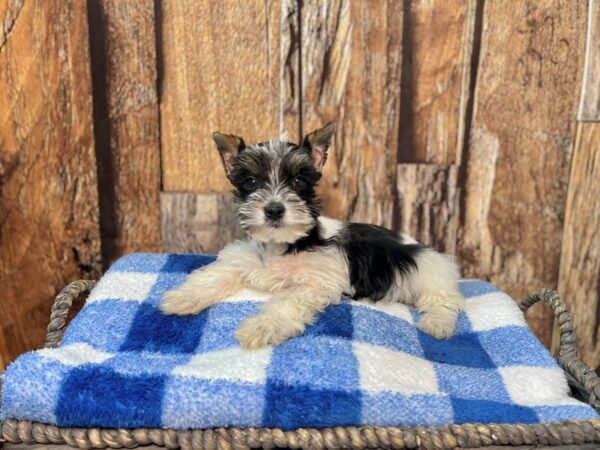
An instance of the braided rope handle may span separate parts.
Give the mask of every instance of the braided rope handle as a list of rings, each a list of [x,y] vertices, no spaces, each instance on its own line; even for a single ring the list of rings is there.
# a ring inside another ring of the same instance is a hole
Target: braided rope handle
[[[56,348],[62,340],[66,323],[68,313],[74,302],[79,298],[89,293],[96,283],[94,280],[80,280],[70,283],[58,294],[53,303],[44,346],[46,348]]]
[[[560,338],[559,355],[558,360],[559,364],[565,371],[569,375],[589,394],[589,404],[600,413],[600,378],[594,370],[585,365],[577,355],[576,337],[570,315],[564,302],[555,291],[546,288],[530,295],[520,303],[520,309],[525,313],[535,303],[542,301],[551,307],[559,326]]]

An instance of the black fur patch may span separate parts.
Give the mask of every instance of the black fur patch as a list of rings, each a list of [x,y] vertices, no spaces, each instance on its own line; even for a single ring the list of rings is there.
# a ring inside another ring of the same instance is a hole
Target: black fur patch
[[[417,270],[416,256],[424,247],[419,244],[404,244],[401,237],[393,232],[384,228],[373,225],[357,223],[346,223],[340,231],[339,235],[330,239],[321,238],[321,231],[318,226],[314,227],[308,235],[289,245],[286,254],[315,250],[319,247],[335,244],[339,246],[346,254],[349,264],[350,283],[354,290],[353,298],[357,299],[368,298],[374,301],[382,299],[395,281],[395,271],[403,274]]]
[[[373,225],[354,223],[347,223],[340,231],[337,241],[346,254],[349,262],[350,281],[354,291],[354,299],[367,298],[376,301],[382,299],[395,281],[395,270],[403,274],[417,269],[416,256],[424,247],[418,244],[403,244],[400,236],[384,228]]]
[[[244,189],[244,184],[247,179],[251,177],[255,178],[258,182],[258,188],[264,187],[269,182],[268,177],[270,170],[271,160],[265,153],[253,151],[243,151],[236,157],[231,174],[230,180],[236,189],[235,194],[238,201],[244,201],[251,192]]]
[[[285,254],[297,253],[303,251],[310,251],[314,250],[319,247],[330,245],[333,241],[330,239],[325,239],[321,237],[321,231],[318,224],[304,237],[299,239],[293,243],[289,244]]]
[[[321,207],[321,201],[316,197],[315,188],[318,182],[321,177],[321,173],[316,170],[309,155],[309,150],[304,147],[299,147],[290,152],[285,154],[282,160],[280,171],[280,176],[283,182],[296,192],[299,198],[304,201],[310,211],[311,216],[315,219],[320,215]],[[301,188],[294,187],[293,183],[296,178],[300,178],[305,181],[305,186]]]

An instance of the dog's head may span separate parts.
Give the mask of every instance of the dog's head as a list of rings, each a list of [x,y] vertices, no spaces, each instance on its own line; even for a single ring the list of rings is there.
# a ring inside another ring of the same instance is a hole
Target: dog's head
[[[241,226],[254,238],[262,242],[272,241],[282,243],[292,243],[305,236],[313,229],[320,213],[320,203],[315,193],[315,186],[320,178],[334,130],[334,125],[330,123],[306,135],[301,145],[276,140],[247,146],[241,137],[215,132],[213,138],[219,151],[227,176],[235,188],[235,195]]]

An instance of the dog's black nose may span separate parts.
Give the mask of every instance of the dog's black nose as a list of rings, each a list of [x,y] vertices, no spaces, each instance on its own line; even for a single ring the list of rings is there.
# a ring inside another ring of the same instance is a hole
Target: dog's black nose
[[[275,221],[281,219],[285,211],[284,205],[278,202],[272,202],[266,205],[265,210],[265,216],[270,220]]]

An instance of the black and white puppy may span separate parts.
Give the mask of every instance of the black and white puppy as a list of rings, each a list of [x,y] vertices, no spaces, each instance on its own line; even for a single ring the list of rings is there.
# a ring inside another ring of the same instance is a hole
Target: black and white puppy
[[[445,256],[421,245],[406,236],[400,236],[379,226],[343,222],[320,216],[320,203],[315,193],[315,187],[320,178],[334,130],[333,123],[308,134],[300,146],[277,140],[247,146],[240,137],[218,133],[213,134],[228,177],[235,188],[235,196],[241,226],[248,232],[250,240],[233,242],[221,251],[216,262],[191,273],[182,285],[166,293],[160,307],[164,313],[184,315],[195,314],[247,287],[269,292],[273,295],[263,306],[260,313],[244,321],[235,333],[243,348],[254,349],[281,342],[304,331],[307,325],[313,322],[316,314],[330,305],[339,303],[343,295],[359,300],[408,303],[415,306],[422,315],[419,325],[422,330],[437,338],[447,338],[453,334],[458,314],[464,303],[458,288],[459,271],[456,265]]]

